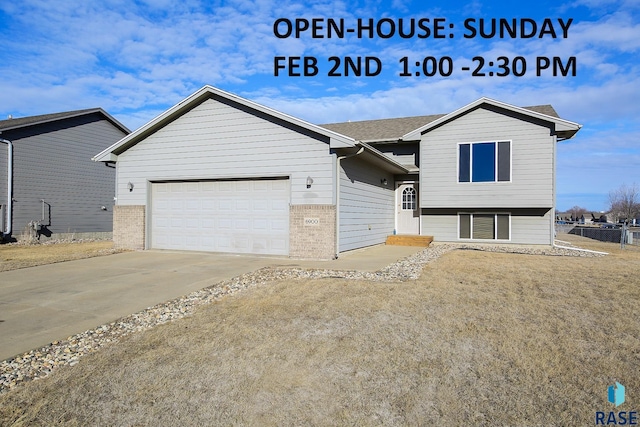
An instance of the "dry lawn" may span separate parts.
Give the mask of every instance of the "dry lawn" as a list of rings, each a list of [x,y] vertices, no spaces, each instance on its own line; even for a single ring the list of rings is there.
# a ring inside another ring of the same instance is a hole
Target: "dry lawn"
[[[225,299],[200,310],[193,316],[131,337],[83,359],[80,364],[59,370],[47,379],[34,382],[0,397],[0,419],[4,425],[102,425],[106,426],[297,425],[594,425],[595,412],[613,410],[606,397],[607,386],[617,380],[627,387],[627,402],[617,410],[640,410],[640,320],[638,313],[640,294],[640,250],[636,247],[622,253],[615,245],[595,242],[573,236],[561,238],[613,253],[605,258],[569,258],[463,251],[451,252],[426,267],[420,280],[403,283],[379,283],[333,279],[273,283]]]
[[[8,244],[0,245],[0,272],[41,265],[73,260],[105,255],[117,252],[113,247],[113,241],[94,241],[92,242],[54,243],[25,245],[13,244]]]

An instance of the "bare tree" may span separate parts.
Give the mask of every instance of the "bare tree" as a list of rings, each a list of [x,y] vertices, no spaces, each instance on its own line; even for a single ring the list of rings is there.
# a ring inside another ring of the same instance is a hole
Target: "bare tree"
[[[587,209],[576,205],[569,209],[567,213],[577,220],[581,218],[581,217],[589,212]]]
[[[631,185],[622,184],[618,189],[613,190],[609,193],[610,213],[617,221],[622,220],[631,220],[640,216],[640,190],[637,184],[635,183]]]

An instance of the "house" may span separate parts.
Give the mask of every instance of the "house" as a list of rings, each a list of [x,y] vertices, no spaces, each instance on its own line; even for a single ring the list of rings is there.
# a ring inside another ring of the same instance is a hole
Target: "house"
[[[94,160],[116,164],[117,203],[114,209],[114,242],[120,247],[190,250],[282,255],[299,258],[333,259],[341,252],[382,243],[391,234],[431,235],[438,241],[553,245],[556,142],[573,137],[581,125],[561,119],[550,106],[522,108],[484,98],[446,115],[315,125],[207,85],[96,156]]]
[[[128,129],[100,108],[81,110],[19,118],[12,118],[0,121],[0,222],[3,241],[24,237],[50,238],[73,232],[76,237],[81,237],[87,233],[111,233],[114,198],[115,169],[91,161],[92,155],[119,140],[129,133]]]

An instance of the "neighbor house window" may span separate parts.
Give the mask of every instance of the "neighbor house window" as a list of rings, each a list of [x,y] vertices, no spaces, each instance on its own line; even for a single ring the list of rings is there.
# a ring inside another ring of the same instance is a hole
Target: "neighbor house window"
[[[510,215],[499,213],[495,214],[491,213],[459,213],[459,239],[504,240],[510,240]]]
[[[417,206],[417,194],[415,188],[411,187],[408,187],[403,190],[402,195],[402,210],[416,210]]]
[[[465,143],[459,144],[458,161],[458,178],[459,182],[502,182],[511,180],[511,156],[510,141]]]

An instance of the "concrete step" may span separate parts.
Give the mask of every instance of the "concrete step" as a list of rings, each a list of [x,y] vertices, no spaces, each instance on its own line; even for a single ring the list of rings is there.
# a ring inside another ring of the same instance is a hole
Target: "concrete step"
[[[386,241],[386,245],[405,246],[413,246],[428,247],[433,240],[433,236],[419,235],[389,235]]]

